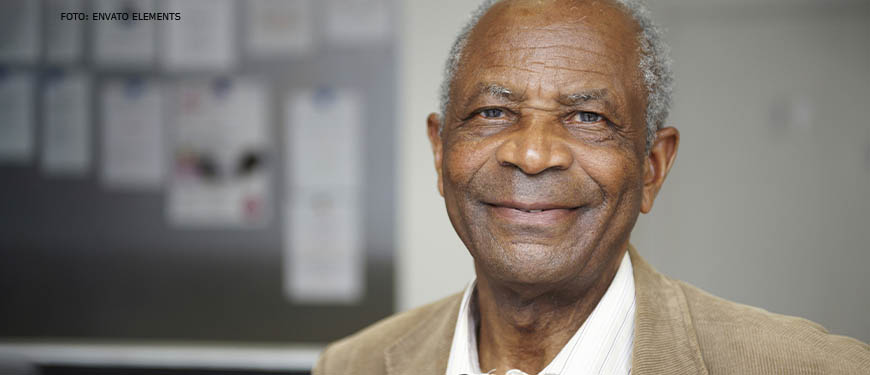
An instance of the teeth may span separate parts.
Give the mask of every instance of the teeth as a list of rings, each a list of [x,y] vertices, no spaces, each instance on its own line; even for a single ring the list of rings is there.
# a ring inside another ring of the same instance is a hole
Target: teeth
[[[530,210],[527,212],[534,213],[542,212],[542,210]]]

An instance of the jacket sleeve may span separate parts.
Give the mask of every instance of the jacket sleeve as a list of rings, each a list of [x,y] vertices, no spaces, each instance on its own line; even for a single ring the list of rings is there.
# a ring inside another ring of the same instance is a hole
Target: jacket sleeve
[[[312,375],[325,375],[330,373],[326,371],[327,365],[326,366],[327,360],[328,352],[331,348],[331,346],[327,346],[321,353],[317,361],[312,370]]]

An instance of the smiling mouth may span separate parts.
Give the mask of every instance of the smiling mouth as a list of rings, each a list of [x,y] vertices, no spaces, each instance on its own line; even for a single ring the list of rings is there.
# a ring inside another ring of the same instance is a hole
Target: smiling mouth
[[[576,207],[572,208],[563,208],[541,209],[525,209],[506,206],[501,206],[493,205],[493,207],[509,209],[527,213],[541,213],[549,211],[559,210],[563,210],[570,211],[576,209]]]
[[[528,226],[548,226],[564,224],[572,220],[579,207],[556,204],[542,203],[534,203],[530,204],[513,202],[501,202],[497,203],[485,203],[489,211],[496,217],[506,222],[519,225]]]
[[[580,206],[570,206],[546,203],[518,203],[514,202],[496,203],[483,202],[487,205],[496,208],[510,209],[528,213],[539,213],[556,210],[564,210],[571,211],[576,210]]]

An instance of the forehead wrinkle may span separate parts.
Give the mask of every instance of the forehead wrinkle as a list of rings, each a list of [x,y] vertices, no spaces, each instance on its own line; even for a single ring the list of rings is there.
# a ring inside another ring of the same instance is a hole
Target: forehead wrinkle
[[[487,58],[497,54],[514,51],[533,50],[545,50],[563,48],[577,50],[581,52],[598,56],[613,60],[619,60],[621,56],[617,55],[609,54],[582,47],[578,45],[564,44],[551,44],[553,45],[539,46],[519,46],[513,45],[503,49],[490,50],[481,54],[481,58]]]
[[[521,41],[530,41],[523,36],[537,32],[543,35],[531,40],[540,40],[547,35],[559,38],[567,38],[579,44],[587,43],[594,44],[599,43],[604,45],[614,42],[621,45],[628,43],[632,45],[635,41],[632,25],[622,25],[629,28],[629,32],[601,33],[590,25],[589,15],[575,16],[570,20],[554,20],[550,17],[536,13],[529,15],[524,15],[520,17],[514,17],[509,21],[493,22],[484,26],[485,30],[481,33],[475,33],[471,35],[471,39],[479,39],[483,41],[503,39],[513,40],[510,44],[523,48],[540,48],[533,45],[515,43],[517,38]],[[572,44],[552,45],[554,46],[577,47]],[[602,52],[588,50],[588,52],[598,54],[606,54]],[[621,29],[620,25],[611,24],[609,26]],[[529,25],[522,25],[521,22],[535,22]],[[500,14],[495,17],[510,17],[505,14]],[[565,18],[565,13],[555,16]],[[612,50],[609,46],[605,50]]]
[[[574,68],[569,67],[560,65],[548,65],[545,67],[555,70],[565,70],[575,72],[580,72],[584,73],[595,74],[605,76],[609,76],[609,74],[601,71],[588,69]]]
[[[550,65],[544,62],[531,62],[526,66],[506,64],[490,64],[479,69],[496,68],[504,68],[527,72],[528,73],[539,74],[544,73],[538,69],[534,69],[528,66],[539,66],[543,68],[543,70],[563,70],[593,74],[609,77],[609,73],[596,70],[576,68],[572,68],[564,65]]]

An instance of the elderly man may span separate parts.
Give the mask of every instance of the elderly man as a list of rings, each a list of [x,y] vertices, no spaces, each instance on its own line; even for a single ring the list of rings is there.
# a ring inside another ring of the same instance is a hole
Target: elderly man
[[[316,366],[315,374],[705,374],[709,373],[752,374],[790,373],[813,374],[870,374],[870,348],[857,340],[828,334],[823,328],[811,322],[725,301],[655,272],[628,242],[639,212],[648,213],[676,157],[680,134],[675,128],[663,126],[670,105],[671,77],[666,49],[642,6],[631,0],[506,0],[485,2],[456,41],[447,65],[440,116],[432,113],[427,121],[440,191],[453,226],[474,259],[476,278],[463,293],[390,318],[328,347]]]

